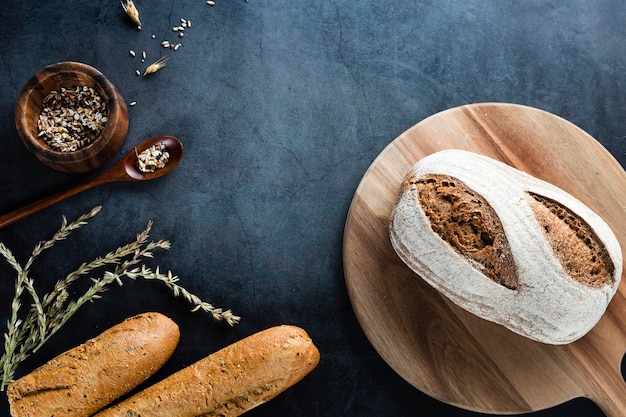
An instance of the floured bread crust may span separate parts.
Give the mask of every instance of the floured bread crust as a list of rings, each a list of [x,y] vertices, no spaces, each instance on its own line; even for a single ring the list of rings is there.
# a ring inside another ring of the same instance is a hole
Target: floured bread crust
[[[622,271],[622,256],[619,243],[607,224],[585,205],[561,189],[493,159],[466,151],[449,150],[435,153],[420,160],[407,175],[400,190],[391,218],[390,235],[392,245],[402,260],[428,283],[463,308],[483,318],[500,324],[519,334],[540,342],[552,344],[567,344],[583,336],[599,321],[618,287]]]

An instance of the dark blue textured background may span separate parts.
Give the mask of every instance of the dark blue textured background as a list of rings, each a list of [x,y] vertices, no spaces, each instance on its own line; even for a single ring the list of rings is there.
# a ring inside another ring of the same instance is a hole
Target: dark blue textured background
[[[0,3],[0,50],[0,211],[7,211],[79,179],[44,167],[20,143],[13,122],[15,101],[23,84],[40,68],[54,62],[72,60],[85,62],[101,70],[135,106],[130,108],[130,130],[121,154],[146,137],[167,133],[181,138],[187,150],[182,165],[169,176],[150,184],[109,184],[70,199],[1,231],[0,239],[25,261],[33,244],[57,231],[62,214],[73,218],[102,203],[103,211],[87,226],[40,259],[33,274],[43,289],[84,261],[131,241],[150,219],[155,221],[152,237],[172,241],[171,251],[157,254],[154,263],[179,275],[182,284],[216,305],[230,307],[244,319],[233,329],[195,312],[156,283],[129,282],[104,294],[104,299],[84,307],[43,351],[19,368],[21,374],[131,315],[150,309],[165,312],[180,324],[183,338],[175,355],[157,377],[161,377],[251,333],[276,324],[291,323],[307,329],[323,355],[319,367],[301,383],[269,403],[250,412],[249,416],[479,416],[438,402],[409,386],[382,361],[364,336],[352,312],[343,281],[341,245],[344,221],[354,192],[363,174],[380,151],[401,133],[428,116],[451,107],[476,102],[511,102],[544,109],[571,121],[595,137],[624,165],[626,158],[626,9],[622,0],[578,0],[350,1],[220,0],[211,8],[202,0],[172,1],[136,0],[145,27],[138,33],[128,21],[117,1],[33,0]],[[602,412],[588,400],[578,399],[535,416],[603,416]],[[128,50],[147,51],[147,65],[163,53],[171,56],[166,67],[150,78],[139,78],[133,72],[142,65]],[[171,28],[183,17],[193,21],[178,51],[164,52],[159,41],[174,38]],[[0,323],[8,317],[12,285],[10,268],[0,264],[3,285],[0,290]],[[1,412],[8,414],[3,395]]]

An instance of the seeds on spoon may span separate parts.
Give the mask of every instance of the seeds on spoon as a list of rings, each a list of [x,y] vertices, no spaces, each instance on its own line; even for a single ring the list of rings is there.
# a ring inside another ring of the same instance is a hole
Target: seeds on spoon
[[[137,153],[137,162],[136,166],[139,171],[144,173],[153,172],[166,166],[170,159],[170,153],[164,142],[160,142],[160,143],[153,145],[140,153]]]

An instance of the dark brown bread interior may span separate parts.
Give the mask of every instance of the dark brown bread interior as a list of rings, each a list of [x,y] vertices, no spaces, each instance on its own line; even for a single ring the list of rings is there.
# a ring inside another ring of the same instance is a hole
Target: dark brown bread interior
[[[429,174],[416,178],[411,176],[405,185],[417,190],[421,207],[429,220],[432,230],[451,246],[457,253],[469,260],[493,281],[511,289],[516,289],[519,284],[516,265],[498,215],[484,198],[461,181],[451,176],[439,174]],[[565,271],[574,280],[591,288],[599,288],[614,282],[614,266],[607,250],[592,228],[579,216],[558,202],[532,192],[527,192],[528,202],[551,247],[553,252]]]
[[[580,283],[593,288],[599,288],[614,282],[614,266],[607,250],[592,228],[579,216],[558,202],[543,196],[529,192],[529,203],[537,220],[542,227],[547,240],[550,244],[555,255],[569,276]]]
[[[469,188],[461,181],[450,176],[438,174],[431,174],[416,178],[409,178],[407,186],[417,189],[419,196],[419,202],[430,222],[432,230],[453,247],[458,254],[472,261],[473,266],[477,267],[488,277],[497,283],[511,289],[517,288],[519,280],[515,263],[505,234],[499,218],[491,206],[485,201],[483,197]]]

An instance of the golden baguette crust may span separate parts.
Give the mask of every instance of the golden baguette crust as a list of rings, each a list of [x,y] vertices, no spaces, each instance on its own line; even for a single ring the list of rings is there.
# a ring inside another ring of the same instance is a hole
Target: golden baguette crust
[[[120,403],[99,413],[95,417],[196,417],[205,416],[234,417],[268,401],[299,381],[317,366],[319,359],[319,352],[305,331],[297,327],[284,325],[271,328],[252,335],[206,357]]]
[[[85,417],[91,415],[140,384],[153,374],[169,359],[178,343],[180,334],[178,326],[170,319],[162,314],[149,312],[132,317],[112,327],[96,337],[59,355],[27,375],[9,385],[7,391],[12,417]]]

